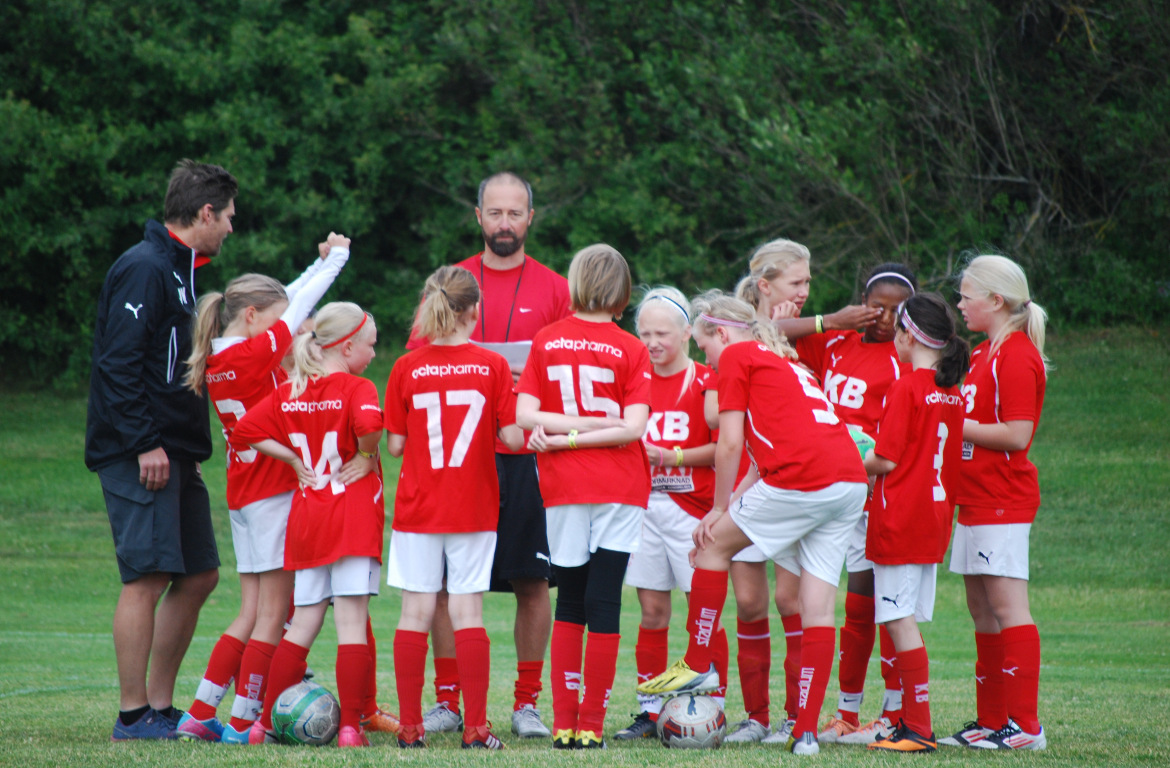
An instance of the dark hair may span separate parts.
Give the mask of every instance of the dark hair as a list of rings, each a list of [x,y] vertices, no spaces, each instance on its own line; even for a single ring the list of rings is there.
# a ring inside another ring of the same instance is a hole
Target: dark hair
[[[970,365],[970,349],[966,340],[956,335],[954,315],[949,305],[936,292],[912,295],[902,306],[897,325],[907,331],[905,319],[909,317],[910,321],[929,338],[943,343],[939,361],[936,367],[935,382],[940,387],[948,388],[960,384]]]
[[[918,284],[913,270],[901,263],[887,262],[876,266],[868,273],[862,292],[863,296],[867,296],[874,285],[887,284],[910,289],[911,295],[918,292]]]
[[[480,183],[477,196],[477,207],[483,209],[483,197],[485,189],[490,183],[497,181],[507,181],[514,183],[523,185],[527,193],[528,203],[528,209],[533,210],[533,193],[531,185],[523,178],[517,174],[507,171],[503,171],[492,175],[486,178]]]
[[[238,184],[235,178],[222,167],[183,159],[177,164],[170,177],[164,203],[164,222],[181,226],[188,226],[194,222],[203,206],[210,203],[216,216],[234,200],[238,193]]]

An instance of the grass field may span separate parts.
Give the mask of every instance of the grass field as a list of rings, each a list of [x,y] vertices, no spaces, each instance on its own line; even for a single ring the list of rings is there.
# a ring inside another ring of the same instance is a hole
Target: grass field
[[[1050,744],[1044,753],[1001,755],[953,750],[919,758],[868,754],[862,748],[826,747],[817,759],[821,765],[872,766],[905,760],[953,765],[1014,764],[1065,766],[1170,766],[1170,500],[1170,449],[1163,433],[1170,427],[1170,336],[1145,329],[1050,335],[1049,350],[1054,363],[1043,420],[1032,455],[1040,470],[1044,502],[1033,533],[1031,597],[1043,641],[1041,716]],[[118,699],[110,625],[119,584],[99,483],[82,464],[85,396],[63,399],[47,393],[0,393],[0,652],[0,766],[127,765],[382,765],[402,761],[430,767],[490,762],[503,766],[589,763],[620,766],[675,764],[755,766],[800,760],[760,745],[701,753],[673,753],[649,741],[633,744],[612,742],[606,753],[558,753],[544,741],[521,743],[508,733],[514,658],[511,636],[512,600],[505,595],[486,598],[486,619],[494,650],[489,713],[510,750],[499,754],[464,753],[455,735],[435,735],[427,752],[399,752],[386,737],[374,735],[375,750],[349,750],[278,747],[232,749],[215,745],[171,743],[110,744],[109,737]],[[973,637],[959,578],[941,571],[934,623],[923,627],[931,662],[934,724],[942,736],[973,717]],[[224,499],[221,457],[206,464],[224,563],[220,585],[208,603],[180,675],[175,705],[187,707],[214,642],[239,607]],[[629,589],[624,598],[623,648],[606,726],[607,734],[625,725],[635,707],[633,647],[639,617],[636,598]],[[397,711],[390,651],[400,596],[385,586],[370,605],[380,647],[379,701]],[[334,638],[328,624],[309,657],[320,682],[333,689]],[[863,717],[875,715],[881,696],[876,656],[870,667]],[[393,356],[385,352],[368,374],[381,390]],[[671,653],[684,647],[681,600],[677,599]],[[730,722],[738,720],[742,702],[733,683],[727,701]],[[784,699],[778,661],[773,666],[772,708]],[[725,624],[734,631],[734,601],[729,601]],[[546,722],[552,722],[547,691],[541,699]],[[835,671],[825,709],[835,704]],[[782,637],[779,620],[773,619],[773,637]],[[387,478],[396,477],[396,467],[386,462]]]

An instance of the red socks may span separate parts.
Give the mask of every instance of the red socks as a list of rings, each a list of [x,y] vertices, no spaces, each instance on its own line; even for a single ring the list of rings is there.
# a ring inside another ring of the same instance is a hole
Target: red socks
[[[713,571],[696,568],[692,578],[692,588],[686,625],[689,636],[689,641],[685,661],[692,670],[704,672],[710,668],[712,656],[712,640],[719,623],[720,616],[726,599],[728,586],[728,571]]]
[[[799,613],[781,617],[785,634],[786,652],[783,666],[785,675],[785,688],[786,696],[784,705],[786,717],[790,719],[795,719],[797,712],[797,705],[799,694],[799,673],[801,665],[801,647],[803,639],[802,621]]]
[[[602,735],[605,716],[616,673],[616,664],[620,638],[619,634],[589,632],[584,654],[583,689],[580,703],[577,727],[578,731],[594,731],[598,736]]]
[[[582,678],[582,654],[585,625],[562,621],[554,621],[551,635],[550,664],[551,690],[554,716],[554,731],[578,729],[578,719]]]
[[[640,626],[635,651],[638,684],[649,680],[664,672],[668,664],[668,638],[669,628],[650,629]],[[662,702],[660,696],[638,694],[638,700],[641,710],[650,712],[655,715],[660,711]]]
[[[341,711],[340,727],[350,726],[359,730],[370,681],[370,654],[368,646],[363,644],[346,644],[337,646],[336,669],[337,693]]]
[[[366,645],[370,661],[370,674],[366,698],[362,708],[363,719],[372,715],[378,710],[377,697],[378,690],[377,683],[377,656],[376,641],[373,631],[371,618],[367,617],[366,630]]]
[[[399,629],[395,632],[393,644],[394,668],[400,710],[399,715],[403,728],[412,727],[421,730],[423,716],[422,709],[422,693],[424,685],[424,672],[428,646],[428,637],[427,633]]]
[[[1004,696],[1004,644],[1000,634],[975,632],[975,638],[977,657],[975,670],[976,688],[977,719],[980,726],[996,730],[1006,725],[1008,719],[1006,700]]]
[[[434,662],[435,675],[434,684],[437,703],[445,704],[450,711],[460,713],[460,683],[456,658],[441,658],[435,657]]]
[[[238,674],[242,657],[245,649],[245,644],[231,635],[222,634],[214,647],[204,675],[198,687],[195,698],[188,711],[193,718],[203,720],[215,717],[217,709],[233,679]]]
[[[273,730],[271,719],[272,710],[276,700],[283,691],[303,680],[309,649],[295,644],[283,638],[274,652],[269,672],[263,710],[260,721],[264,728],[269,731]]]
[[[817,734],[817,723],[831,671],[834,654],[835,637],[836,633],[834,627],[804,627],[801,654],[801,665],[799,685],[798,713],[792,736],[798,738],[807,732]]]
[[[719,624],[712,642],[712,660],[719,678],[719,687],[711,695],[721,700],[725,697],[728,683],[729,655],[729,649],[727,635],[723,627]]]
[[[929,736],[933,734],[929,700],[929,662],[925,646],[916,649],[899,653],[897,662],[902,683],[902,719],[906,726],[920,735]]]
[[[239,677],[236,687],[237,694],[233,704],[230,724],[237,732],[243,732],[260,716],[267,687],[267,677],[276,647],[270,644],[250,639],[245,649],[240,665]]]
[[[1002,667],[1003,694],[1007,703],[1008,715],[1024,732],[1038,734],[1041,728],[1038,718],[1038,689],[1040,670],[1040,637],[1035,623],[1002,629],[999,636],[1002,641],[1003,662]]]
[[[769,680],[771,660],[771,649],[769,620],[765,618],[752,622],[737,621],[737,632],[738,648],[737,659],[745,710],[749,718],[766,727],[770,726],[770,712]],[[692,592],[692,605],[694,605],[694,597]]]
[[[456,657],[459,677],[462,685],[465,708],[464,713],[464,729],[486,726],[487,722],[486,704],[490,679],[490,641],[484,627],[474,627],[455,631]]]
[[[542,688],[542,677],[544,661],[537,661],[517,662],[517,678],[514,689],[514,710],[518,710],[527,705],[536,706],[537,700]]]
[[[874,597],[847,592],[845,602],[845,621],[840,630],[840,646],[838,676],[841,695],[838,700],[838,715],[844,720],[855,726],[859,725],[859,714],[868,666],[876,636]]]
[[[888,718],[890,722],[896,724],[902,716],[902,693],[903,687],[900,678],[898,662],[898,655],[887,629],[883,625],[879,630],[879,640],[881,660],[881,671],[884,682],[884,693],[882,707],[882,716]]]

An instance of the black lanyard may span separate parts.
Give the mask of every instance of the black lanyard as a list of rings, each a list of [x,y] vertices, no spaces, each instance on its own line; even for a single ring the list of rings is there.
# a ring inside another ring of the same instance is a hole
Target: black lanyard
[[[522,263],[515,287],[511,306],[509,312],[504,342],[507,343],[510,333],[510,328],[523,275],[524,269],[526,267],[527,259],[526,255]],[[484,270],[483,258],[481,255],[480,272],[481,302],[486,305],[485,275]],[[481,323],[481,339],[486,342],[487,340],[486,327],[486,313],[483,306],[481,309],[480,315]]]

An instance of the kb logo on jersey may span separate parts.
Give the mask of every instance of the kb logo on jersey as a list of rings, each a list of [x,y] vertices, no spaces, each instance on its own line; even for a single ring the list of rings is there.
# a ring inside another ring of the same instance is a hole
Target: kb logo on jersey
[[[671,411],[651,413],[647,423],[646,439],[655,442],[669,442],[684,443],[689,437],[689,414],[685,412]]]

